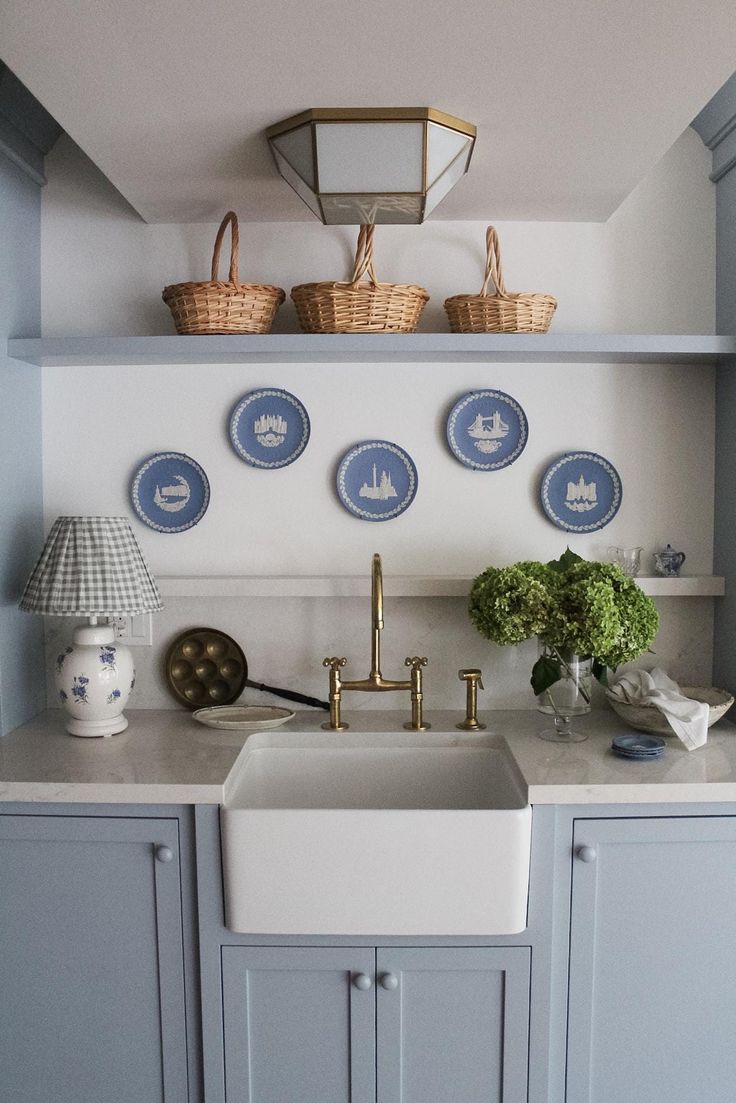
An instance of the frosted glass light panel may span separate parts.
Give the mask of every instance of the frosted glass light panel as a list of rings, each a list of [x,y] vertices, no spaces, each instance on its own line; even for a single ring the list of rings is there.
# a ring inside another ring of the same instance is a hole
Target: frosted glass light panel
[[[358,109],[311,109],[269,128],[267,135],[278,170],[312,212],[327,224],[351,224],[420,223],[467,170],[477,134],[473,125],[430,108]]]

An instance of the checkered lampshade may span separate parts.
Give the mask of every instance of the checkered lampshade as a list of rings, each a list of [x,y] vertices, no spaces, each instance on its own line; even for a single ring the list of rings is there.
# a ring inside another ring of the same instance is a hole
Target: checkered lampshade
[[[120,517],[60,516],[54,523],[40,557],[31,574],[20,602],[20,608],[25,611],[54,615],[94,615],[136,614],[161,610],[162,604],[156,584],[148,569],[127,519]]]

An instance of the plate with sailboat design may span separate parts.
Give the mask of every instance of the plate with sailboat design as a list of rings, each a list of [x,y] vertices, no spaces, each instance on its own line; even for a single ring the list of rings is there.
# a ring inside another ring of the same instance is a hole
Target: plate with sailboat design
[[[597,453],[585,451],[578,451],[565,454],[550,464],[543,477],[541,488],[541,503],[547,517],[558,527],[567,531],[584,533],[598,530],[608,524],[617,513],[622,501],[622,485],[620,476],[611,462]]]
[[[372,521],[385,521],[396,517],[408,509],[415,497],[418,485],[418,474],[414,462],[405,450],[392,442],[381,440],[367,440],[354,445],[340,460],[337,475],[337,490],[340,501],[349,512],[363,520]]]
[[[136,513],[143,522],[158,532],[167,533],[176,533],[187,530],[199,522],[207,509],[210,497],[209,481],[202,467],[188,455],[178,452],[161,452],[149,456],[139,467],[134,475],[131,486],[131,500]]]
[[[447,423],[447,439],[454,456],[465,466],[474,470],[489,471],[501,469],[514,462],[520,455],[528,441],[528,423],[524,411],[517,401],[509,395],[499,390],[486,389],[468,392],[457,401],[450,412]]]

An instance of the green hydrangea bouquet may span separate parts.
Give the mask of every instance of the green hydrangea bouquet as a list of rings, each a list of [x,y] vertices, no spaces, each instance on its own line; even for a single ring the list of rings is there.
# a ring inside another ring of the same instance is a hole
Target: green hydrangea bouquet
[[[545,653],[534,663],[530,681],[535,694],[540,695],[561,678],[572,654],[592,658],[593,675],[605,685],[608,670],[637,658],[648,649],[658,630],[658,614],[653,601],[617,565],[586,561],[568,549],[559,559],[545,564],[535,561],[524,561],[502,568],[489,567],[475,579],[470,594],[469,615],[477,630],[486,638],[500,645],[517,644],[536,635],[545,646]]]

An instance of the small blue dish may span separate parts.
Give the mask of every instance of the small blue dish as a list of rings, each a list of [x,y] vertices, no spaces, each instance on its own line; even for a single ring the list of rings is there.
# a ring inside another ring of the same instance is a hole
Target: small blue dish
[[[661,737],[642,735],[627,735],[615,737],[612,741],[611,747],[614,752],[624,757],[635,759],[647,759],[660,757],[664,752],[666,744]]]

